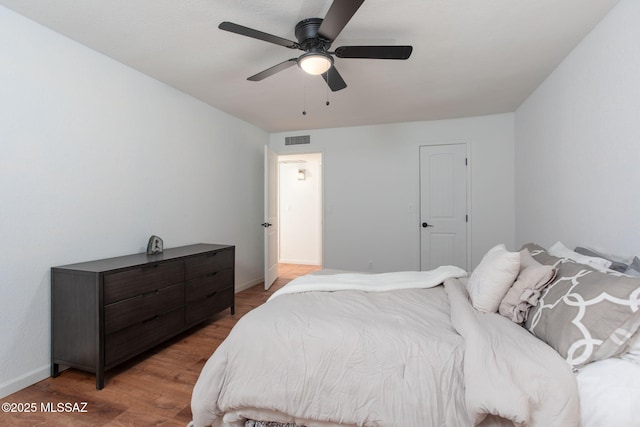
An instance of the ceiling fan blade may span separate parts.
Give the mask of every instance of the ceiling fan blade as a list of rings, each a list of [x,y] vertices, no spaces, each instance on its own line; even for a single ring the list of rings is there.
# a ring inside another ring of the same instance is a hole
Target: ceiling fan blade
[[[318,35],[329,41],[334,41],[364,1],[365,0],[334,0],[318,30]]]
[[[358,58],[381,59],[394,59],[405,60],[409,58],[412,52],[412,46],[344,46],[338,47],[335,51],[335,55],[340,58]]]
[[[264,41],[272,43],[292,49],[299,49],[300,45],[296,42],[260,31],[233,23],[225,21],[219,24],[218,28],[227,31]]]
[[[297,63],[297,58],[292,58],[269,68],[246,79],[252,81],[259,81],[264,79],[272,75],[284,70]]]
[[[328,71],[322,74],[322,76],[332,91],[335,92],[343,89],[347,87],[345,82],[335,67],[336,66],[332,66]]]

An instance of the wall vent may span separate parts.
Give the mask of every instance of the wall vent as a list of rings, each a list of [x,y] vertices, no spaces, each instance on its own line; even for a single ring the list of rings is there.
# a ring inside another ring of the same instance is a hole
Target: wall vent
[[[306,144],[310,144],[310,135],[302,135],[298,136],[295,136],[285,137],[285,145],[295,145]]]

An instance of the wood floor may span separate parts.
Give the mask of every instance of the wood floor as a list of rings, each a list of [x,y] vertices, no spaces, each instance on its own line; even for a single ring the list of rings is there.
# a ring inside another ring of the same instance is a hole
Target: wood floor
[[[185,427],[191,419],[190,401],[192,389],[205,362],[227,335],[236,322],[246,313],[265,302],[272,293],[297,276],[319,269],[315,266],[279,264],[280,275],[269,291],[264,291],[262,283],[237,294],[235,302],[236,314],[232,316],[228,309],[213,318],[211,322],[197,327],[154,349],[106,373],[105,389],[95,390],[95,375],[72,369],[62,372],[58,378],[48,378],[16,393],[1,399],[3,410],[0,414],[0,426],[45,426],[49,427],[88,426],[176,426]],[[20,413],[4,412],[6,404],[14,404],[12,409],[22,409]]]

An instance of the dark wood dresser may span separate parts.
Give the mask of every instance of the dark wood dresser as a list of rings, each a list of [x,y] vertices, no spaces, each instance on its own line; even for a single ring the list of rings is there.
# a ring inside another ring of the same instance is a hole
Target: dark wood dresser
[[[60,365],[72,367],[96,373],[96,388],[103,388],[105,371],[141,353],[229,307],[234,315],[234,275],[235,247],[227,245],[197,244],[169,249],[157,255],[137,254],[56,267],[51,268],[52,361],[51,376],[59,376]]]

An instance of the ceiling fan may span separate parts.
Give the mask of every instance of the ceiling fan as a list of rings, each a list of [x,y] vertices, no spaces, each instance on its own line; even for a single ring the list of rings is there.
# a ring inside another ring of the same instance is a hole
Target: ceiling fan
[[[306,52],[298,57],[289,59],[247,78],[251,81],[259,81],[288,68],[296,64],[307,73],[322,76],[332,91],[336,91],[346,88],[346,84],[334,65],[333,55],[340,58],[392,59],[405,60],[409,58],[412,52],[412,46],[343,46],[336,48],[333,52],[328,49],[365,0],[334,0],[324,18],[311,18],[300,21],[295,27],[296,42],[257,30],[226,21],[219,24],[219,29],[272,43],[292,49],[298,49]]]

